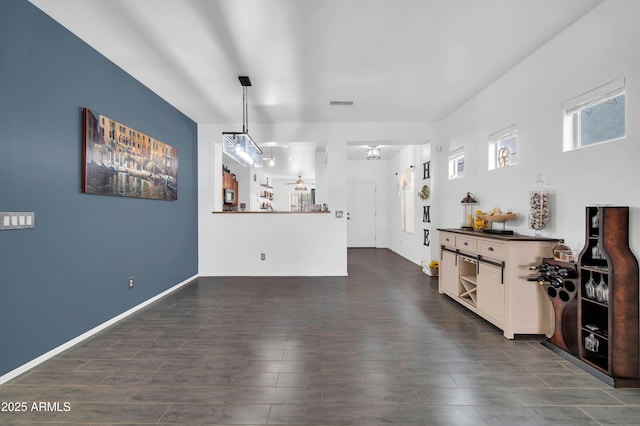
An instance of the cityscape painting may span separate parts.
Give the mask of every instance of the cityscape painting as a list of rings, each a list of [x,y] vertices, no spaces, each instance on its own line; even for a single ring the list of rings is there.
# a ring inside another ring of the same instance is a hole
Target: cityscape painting
[[[82,192],[96,194],[166,200],[177,200],[178,158],[178,149],[90,109],[83,107],[83,159]]]

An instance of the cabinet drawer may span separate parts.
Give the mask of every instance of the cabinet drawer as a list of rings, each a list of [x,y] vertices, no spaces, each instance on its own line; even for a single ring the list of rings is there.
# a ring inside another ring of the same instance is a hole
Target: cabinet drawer
[[[476,250],[476,244],[477,240],[473,238],[462,236],[457,235],[456,238],[456,247],[463,250],[475,252]]]
[[[445,246],[454,247],[455,247],[455,235],[451,233],[444,232],[440,232],[440,244]]]
[[[487,256],[496,258],[500,259],[504,259],[506,255],[506,247],[504,243],[501,243],[492,241],[478,240],[477,246],[478,254],[483,256]]]

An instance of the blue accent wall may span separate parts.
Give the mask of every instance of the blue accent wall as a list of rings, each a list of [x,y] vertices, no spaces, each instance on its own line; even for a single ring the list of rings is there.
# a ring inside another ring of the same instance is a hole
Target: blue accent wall
[[[35,211],[36,229],[0,231],[0,376],[18,367],[196,274],[197,266],[197,124],[191,120],[27,1],[23,0],[1,0],[0,5],[0,211]],[[83,194],[80,190],[82,147],[81,107],[88,107],[179,149],[179,184],[177,202]],[[127,289],[127,279],[135,276],[135,288]]]

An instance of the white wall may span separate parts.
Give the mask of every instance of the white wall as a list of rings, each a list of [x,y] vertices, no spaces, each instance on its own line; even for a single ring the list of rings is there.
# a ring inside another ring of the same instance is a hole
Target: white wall
[[[211,214],[221,210],[219,173],[222,163],[221,132],[235,127],[228,125],[200,124],[198,129],[199,205],[199,273],[204,276],[259,275],[332,275],[339,276],[347,274],[347,237],[346,226],[348,166],[346,146],[348,142],[379,143],[398,140],[398,136],[411,135],[405,142],[427,141],[434,136],[434,123],[338,123],[322,124],[294,123],[265,125],[258,123],[252,125],[252,137],[256,140],[276,140],[280,142],[315,142],[326,146],[326,180],[326,199],[321,199],[321,203],[327,203],[331,214],[278,214],[256,213],[234,214]],[[412,252],[398,251],[417,263],[425,256],[415,256]],[[343,218],[335,218],[335,211],[344,211]],[[261,261],[259,255],[264,252],[267,256],[267,261]],[[395,175],[390,180],[395,186]],[[420,247],[423,238],[420,233]],[[421,213],[416,220],[421,220]],[[380,224],[381,230],[386,225]]]
[[[425,183],[431,187],[433,179],[423,179],[423,163],[429,161],[431,144],[426,144],[406,146],[397,154],[388,160],[371,161],[367,160],[348,160],[348,173],[347,177],[349,182],[372,182],[376,184],[376,248],[388,248],[413,262],[417,264],[425,260],[430,261],[432,257],[431,248],[424,245],[424,229],[428,229],[431,234],[430,242],[437,245],[437,237],[434,243],[435,228],[431,212],[432,223],[423,223],[423,205],[432,205],[433,198],[423,202],[416,195]],[[401,230],[401,199],[398,193],[397,184],[397,173],[414,164],[415,202],[415,231],[412,235]]]
[[[438,193],[436,197],[438,208],[438,227],[459,227],[460,201],[469,190],[480,199],[479,207],[486,210],[497,206],[512,209],[521,216],[508,226],[523,234],[534,234],[527,228],[528,192],[534,185],[538,172],[550,177],[555,194],[550,227],[543,235],[565,239],[571,247],[581,247],[584,242],[584,218],[586,206],[598,204],[626,205],[631,207],[631,247],[637,254],[640,250],[640,200],[632,186],[640,180],[640,168],[637,163],[640,153],[640,112],[637,101],[640,97],[640,31],[637,19],[640,14],[640,2],[632,0],[607,0],[466,103],[442,121],[434,145],[444,148],[432,158],[437,164]],[[623,140],[569,152],[562,152],[562,102],[622,75],[627,77],[626,136]],[[518,126],[518,164],[504,169],[487,171],[488,135],[514,123]],[[465,148],[465,177],[455,181],[447,180],[447,158],[449,150],[461,145]]]
[[[423,163],[430,160],[430,144],[424,144],[406,147],[389,161],[390,175],[391,182],[388,186],[388,204],[391,210],[389,216],[390,249],[417,264],[432,259],[431,245],[437,244],[434,222],[428,223],[423,223],[423,205],[434,205],[431,197],[424,203],[416,196],[424,184],[432,186],[431,179],[423,180]],[[412,165],[414,166],[413,172],[414,176],[414,193],[415,206],[414,210],[415,222],[415,229],[413,234],[401,230],[402,221],[400,204],[401,200],[398,192],[397,175]],[[428,229],[430,233],[430,246],[424,246],[424,229]]]
[[[221,132],[232,127],[225,125],[201,124],[198,128],[198,152],[199,184],[198,189],[199,211],[199,274],[205,276],[343,276],[347,274],[346,261],[346,217],[336,218],[334,213],[314,214],[243,213],[235,214],[211,213],[222,209],[219,202],[222,157]],[[267,126],[253,125],[252,136],[257,140],[263,140],[261,130],[272,136],[268,139],[284,142],[325,140],[325,126],[285,124],[277,126]],[[328,189],[343,187],[346,182],[346,174],[344,166],[344,151],[338,142],[333,150],[339,157],[333,162],[329,153],[329,163],[334,162],[337,168],[328,175]],[[346,199],[336,190],[332,195],[337,210],[345,210]],[[266,261],[260,260],[260,253],[266,253]]]

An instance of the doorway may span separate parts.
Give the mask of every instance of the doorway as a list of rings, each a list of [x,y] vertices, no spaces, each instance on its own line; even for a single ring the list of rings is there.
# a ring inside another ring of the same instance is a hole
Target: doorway
[[[376,247],[376,182],[348,182],[347,207],[347,247]]]

